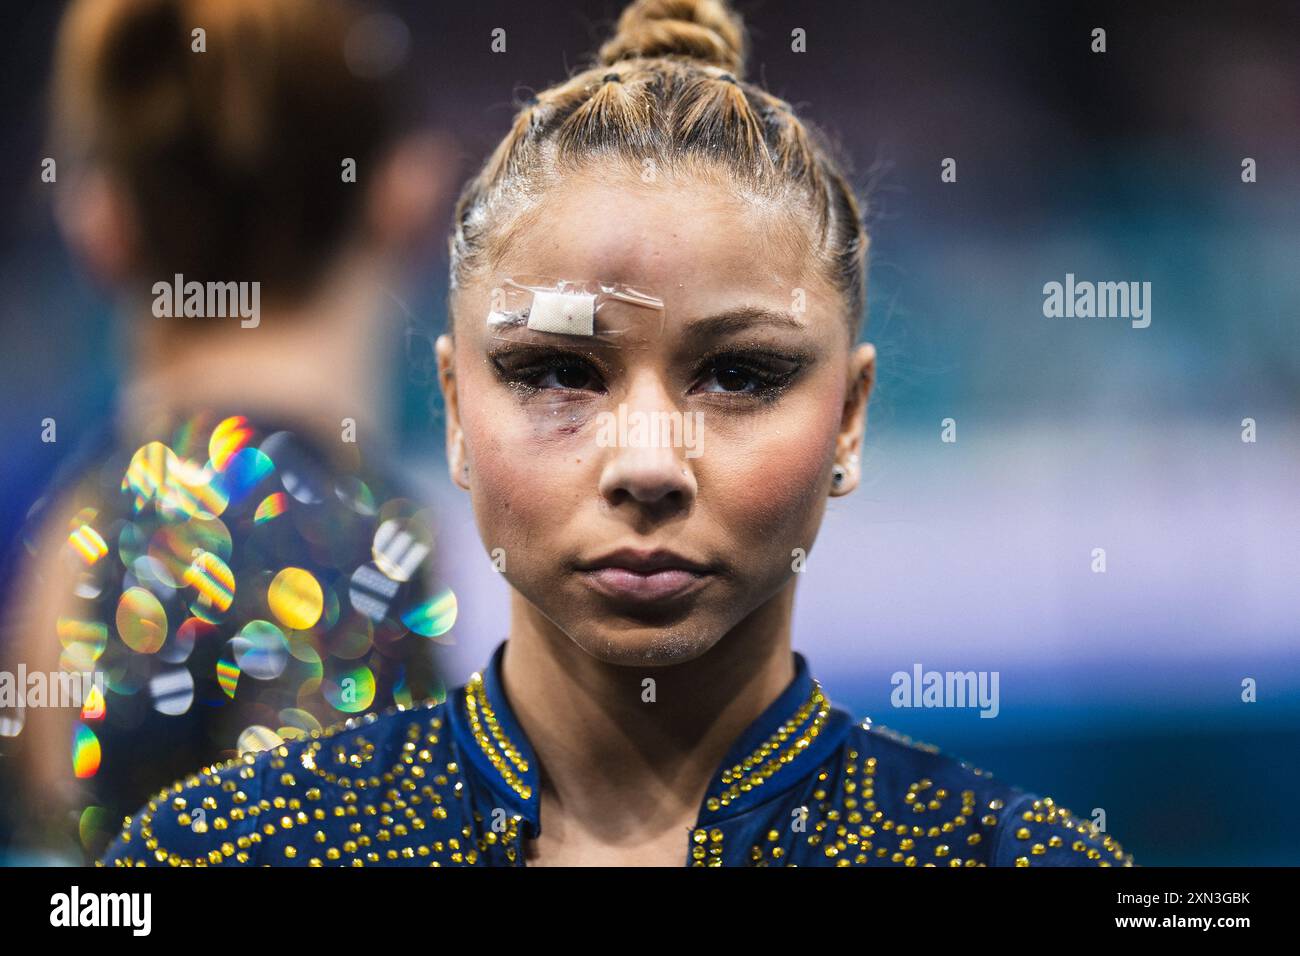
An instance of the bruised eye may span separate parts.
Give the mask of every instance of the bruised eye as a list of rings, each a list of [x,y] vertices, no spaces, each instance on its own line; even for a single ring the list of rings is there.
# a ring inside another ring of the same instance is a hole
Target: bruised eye
[[[531,391],[555,390],[560,391],[603,391],[604,386],[599,372],[586,361],[579,357],[562,353],[534,353],[526,352],[518,355],[494,356],[491,361],[500,378],[508,385]]]
[[[592,390],[597,383],[594,375],[587,369],[577,364],[558,364],[548,369],[542,370],[533,382],[535,387]]]

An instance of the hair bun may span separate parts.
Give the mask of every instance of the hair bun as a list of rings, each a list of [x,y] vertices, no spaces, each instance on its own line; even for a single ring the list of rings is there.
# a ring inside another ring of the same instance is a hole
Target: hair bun
[[[608,66],[630,57],[683,56],[725,69],[742,78],[745,62],[745,41],[743,21],[723,0],[635,0],[621,13],[615,35],[600,48],[598,59],[600,65]]]

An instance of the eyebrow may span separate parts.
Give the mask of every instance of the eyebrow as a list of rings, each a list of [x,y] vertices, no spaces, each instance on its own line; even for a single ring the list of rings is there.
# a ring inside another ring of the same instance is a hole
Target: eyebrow
[[[688,323],[684,329],[684,334],[690,338],[705,338],[748,329],[758,326],[774,326],[790,328],[802,331],[807,329],[807,323],[801,321],[789,313],[758,306],[742,306]]]

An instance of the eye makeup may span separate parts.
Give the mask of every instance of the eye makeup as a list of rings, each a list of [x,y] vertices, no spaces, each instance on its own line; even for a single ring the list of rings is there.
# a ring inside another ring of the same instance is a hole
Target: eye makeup
[[[775,403],[795,383],[812,364],[812,357],[806,353],[768,347],[748,347],[732,345],[717,348],[700,359],[696,378],[691,387],[692,394],[708,395],[710,401],[721,401],[733,406],[757,402],[765,405]]]
[[[708,401],[738,410],[747,405],[766,405],[777,401],[813,363],[810,353],[783,348],[730,345],[716,348],[694,362],[685,380],[684,396],[702,396]],[[499,382],[512,390],[521,401],[561,402],[566,401],[585,401],[607,394],[619,370],[590,352],[546,346],[516,344],[496,346],[488,352],[488,360]]]
[[[816,363],[812,352],[783,346],[734,344],[716,347],[698,358],[681,377],[682,394],[738,411],[777,402]],[[531,403],[587,402],[608,394],[622,369],[593,350],[566,349],[562,346],[502,342],[487,351],[487,360],[498,381],[516,395],[520,402]]]
[[[532,400],[548,392],[559,393],[551,397],[556,400],[594,396],[605,392],[605,380],[612,370],[589,353],[547,345],[514,344],[497,346],[489,350],[487,358],[498,380],[513,391],[520,400]]]

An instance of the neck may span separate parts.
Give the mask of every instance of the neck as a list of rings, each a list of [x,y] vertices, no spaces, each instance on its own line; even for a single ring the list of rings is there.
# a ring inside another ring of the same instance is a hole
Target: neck
[[[512,592],[512,628],[502,665],[504,685],[513,711],[536,754],[540,767],[543,840],[610,848],[648,846],[661,837],[680,862],[686,850],[685,834],[678,829],[692,826],[713,775],[733,743],[794,678],[790,628],[794,587],[793,581],[698,658],[662,668],[606,664],[584,651],[516,592]],[[655,703],[643,700],[645,678],[655,680]]]
[[[356,420],[357,439],[371,446],[389,445],[389,386],[384,373],[389,357],[388,307],[379,274],[359,262],[333,269],[331,280],[304,302],[265,309],[257,326],[243,329],[238,319],[196,319],[191,322],[228,322],[230,327],[195,329],[157,319],[146,310],[130,323],[130,351],[133,361],[122,389],[118,423],[131,435],[154,435],[195,410],[216,409],[285,421],[325,442],[338,441],[344,418]]]

